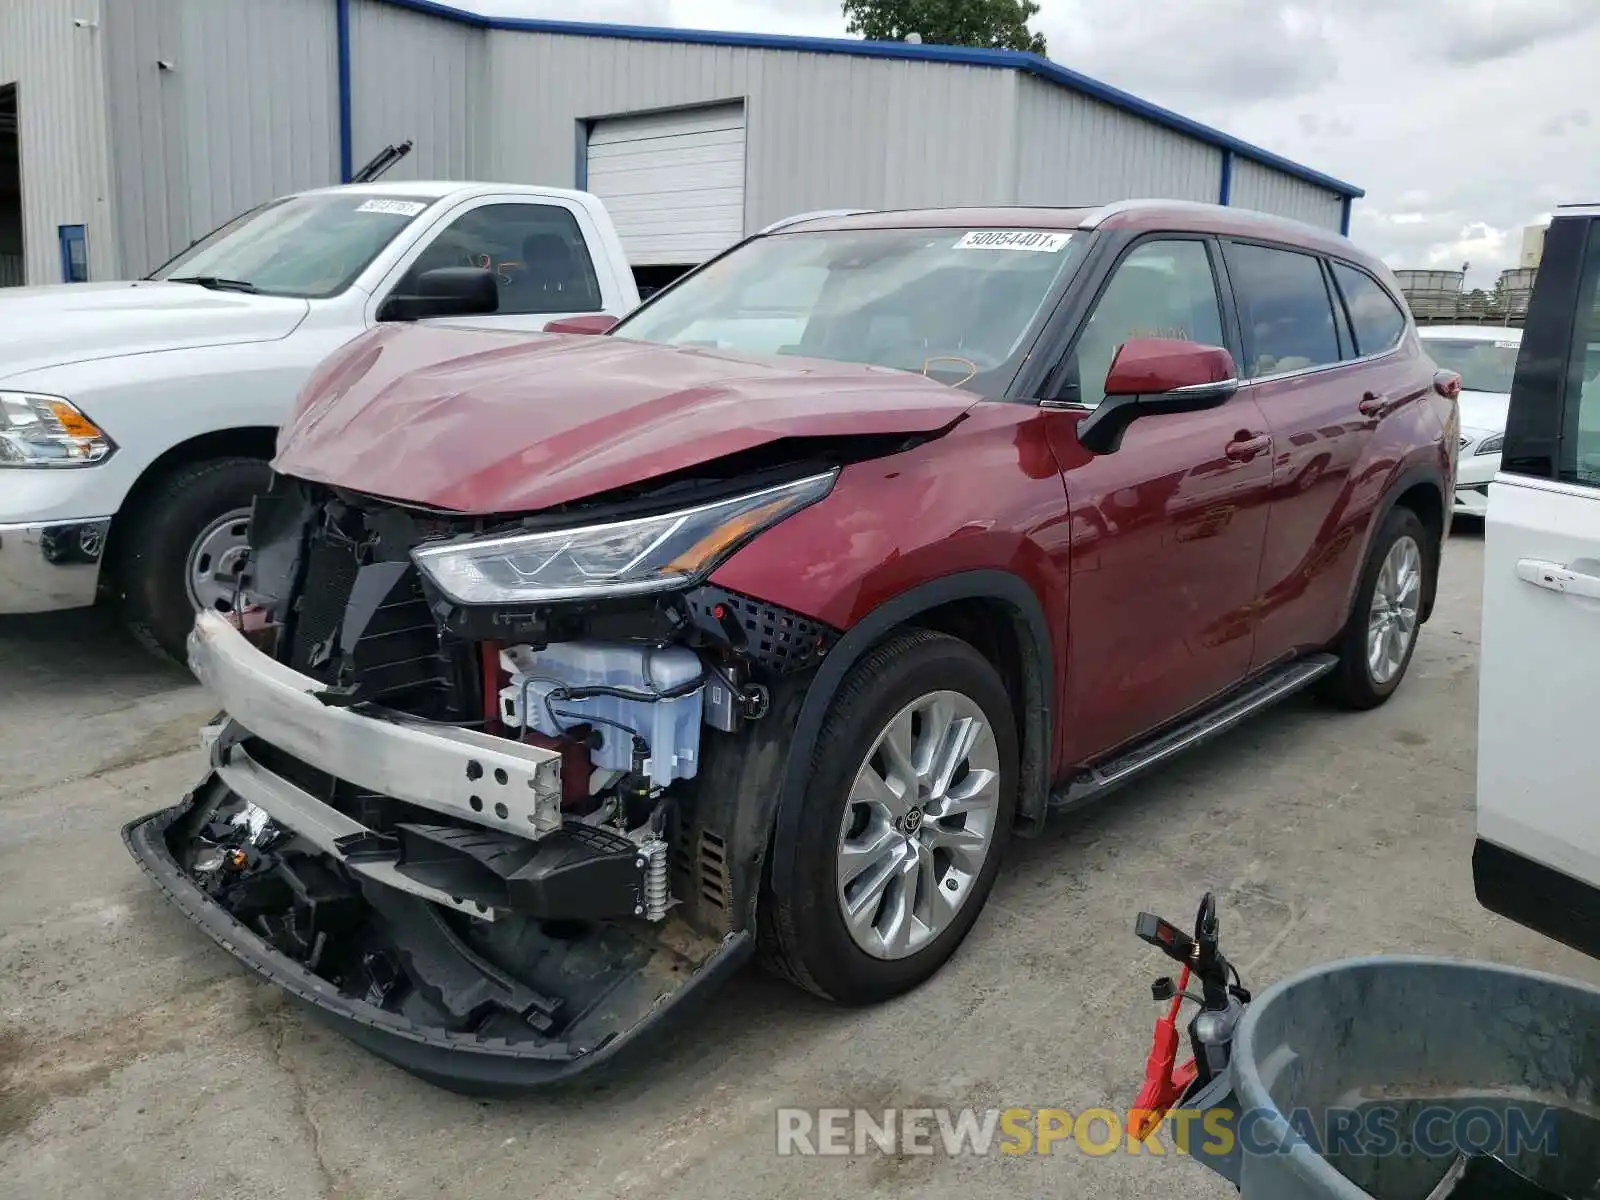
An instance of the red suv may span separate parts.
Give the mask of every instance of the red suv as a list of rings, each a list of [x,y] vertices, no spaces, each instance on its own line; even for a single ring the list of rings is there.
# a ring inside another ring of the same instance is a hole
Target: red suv
[[[616,324],[586,317],[540,337],[433,324],[381,327],[337,354],[308,386],[251,522],[252,565],[234,618],[202,614],[190,642],[190,662],[227,710],[208,732],[212,770],[184,803],[128,827],[129,845],[164,889],[220,943],[386,1058],[455,1088],[523,1087],[603,1062],[755,953],[798,985],[846,1004],[881,1001],[929,978],[969,932],[993,884],[1006,842],[1314,682],[1346,707],[1375,707],[1398,687],[1431,606],[1454,485],[1458,381],[1427,360],[1389,271],[1340,237],[1291,222],[1213,206],[1133,201],[1093,210],[996,209],[857,214],[796,221],[740,244]],[[458,268],[425,278],[417,308],[439,315],[483,310],[486,280]]]

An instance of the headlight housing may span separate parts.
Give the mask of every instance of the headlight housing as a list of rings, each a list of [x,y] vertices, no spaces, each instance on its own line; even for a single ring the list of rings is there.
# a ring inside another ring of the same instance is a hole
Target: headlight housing
[[[41,394],[0,390],[0,467],[31,467],[58,468],[86,466],[103,461],[116,450],[113,441],[74,405],[64,398]]]
[[[673,589],[699,580],[757,534],[828,495],[838,474],[833,471],[722,501],[650,517],[573,528],[422,546],[411,552],[416,565],[450,600],[463,605],[520,604],[651,593]]]
[[[1500,434],[1487,438],[1478,445],[1474,452],[1475,456],[1491,454],[1499,454],[1503,452],[1504,440],[1504,434]]]

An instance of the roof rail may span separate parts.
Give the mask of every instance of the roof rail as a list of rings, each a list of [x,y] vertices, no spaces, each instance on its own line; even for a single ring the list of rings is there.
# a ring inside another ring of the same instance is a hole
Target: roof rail
[[[810,220],[817,219],[845,217],[865,214],[876,210],[853,208],[851,209],[840,209],[818,210],[795,214],[781,219],[772,223],[760,230],[757,236],[768,234],[784,228]]]
[[[1231,219],[1258,222],[1264,228],[1296,228],[1324,235],[1342,236],[1336,231],[1293,218],[1266,213],[1244,207],[1175,199],[1147,198],[1135,198],[1108,203],[1090,212],[1080,223],[1079,228],[1085,230],[1095,230],[1112,217],[1125,213],[1153,210],[1190,212],[1198,214],[1226,215]]]

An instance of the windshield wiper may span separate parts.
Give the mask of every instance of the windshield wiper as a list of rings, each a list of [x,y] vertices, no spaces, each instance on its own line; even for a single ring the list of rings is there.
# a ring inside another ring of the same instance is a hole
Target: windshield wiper
[[[211,290],[240,292],[260,295],[260,289],[250,282],[214,276],[187,276],[185,277],[169,277],[168,282],[194,284]]]

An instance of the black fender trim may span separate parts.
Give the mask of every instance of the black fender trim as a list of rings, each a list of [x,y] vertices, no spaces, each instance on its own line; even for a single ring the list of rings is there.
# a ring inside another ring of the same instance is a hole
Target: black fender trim
[[[1435,548],[1435,557],[1429,574],[1428,587],[1423,599],[1420,621],[1425,623],[1431,616],[1437,592],[1438,570],[1444,540],[1449,534],[1453,498],[1447,493],[1438,470],[1432,465],[1418,465],[1402,471],[1389,483],[1368,527],[1356,573],[1351,582],[1347,608],[1354,605],[1355,596],[1373,539],[1403,494],[1420,484],[1431,484],[1439,494],[1443,519],[1440,545]]]
[[[1600,958],[1600,891],[1580,880],[1481,838],[1475,840],[1472,868],[1476,898],[1483,908],[1594,958]]]
[[[771,829],[770,877],[775,888],[792,887],[794,864],[792,850],[799,828],[813,751],[831,702],[854,664],[891,631],[940,606],[960,600],[1000,600],[1013,608],[1019,619],[1019,641],[1024,650],[1025,704],[1022,722],[1022,764],[1018,803],[1018,832],[1027,836],[1042,827],[1046,810],[1053,754],[1055,672],[1050,631],[1040,600],[1020,577],[1004,570],[979,570],[946,576],[911,589],[882,604],[850,628],[822,662],[806,692],[793,728],[780,787],[771,802],[775,811],[770,823],[762,820],[760,827]]]

